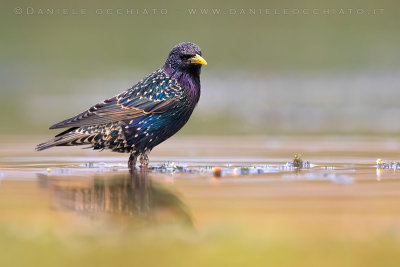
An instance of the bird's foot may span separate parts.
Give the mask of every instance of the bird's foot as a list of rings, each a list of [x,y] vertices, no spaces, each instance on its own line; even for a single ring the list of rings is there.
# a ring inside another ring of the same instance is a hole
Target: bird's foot
[[[140,165],[141,163],[140,167],[142,168],[146,168],[147,169],[149,161],[148,154],[148,152],[145,152],[141,154],[140,157]]]
[[[136,155],[132,153],[131,153],[129,157],[128,164],[128,168],[131,170],[135,170],[136,166],[137,159],[137,155]]]

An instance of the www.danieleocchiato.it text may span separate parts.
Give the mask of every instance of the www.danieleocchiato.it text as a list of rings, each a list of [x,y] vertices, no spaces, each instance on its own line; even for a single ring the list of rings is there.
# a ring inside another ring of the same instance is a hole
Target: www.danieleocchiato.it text
[[[251,15],[255,16],[258,15],[267,15],[271,16],[282,15],[384,15],[384,8],[373,8],[369,9],[361,8],[300,8],[283,8],[279,9],[273,8],[232,8],[228,9],[212,8],[192,8],[187,10],[187,14],[192,15],[216,15],[214,16],[223,15],[240,15],[238,16]]]

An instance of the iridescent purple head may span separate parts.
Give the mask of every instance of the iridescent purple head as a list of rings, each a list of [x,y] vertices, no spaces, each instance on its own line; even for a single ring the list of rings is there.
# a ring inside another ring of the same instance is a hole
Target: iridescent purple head
[[[189,42],[185,42],[177,45],[172,49],[167,59],[164,67],[169,70],[173,72],[186,73],[200,73],[201,65],[207,65],[207,62],[201,57],[202,53],[200,47],[193,43]]]

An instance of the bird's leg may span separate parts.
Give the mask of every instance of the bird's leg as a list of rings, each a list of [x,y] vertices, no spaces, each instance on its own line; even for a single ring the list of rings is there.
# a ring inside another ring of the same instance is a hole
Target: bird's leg
[[[128,163],[128,167],[130,170],[134,170],[136,168],[137,156],[136,154],[132,152],[129,157]]]
[[[142,168],[146,168],[146,170],[149,162],[148,153],[148,151],[146,151],[140,155],[140,161],[141,165],[140,167]]]

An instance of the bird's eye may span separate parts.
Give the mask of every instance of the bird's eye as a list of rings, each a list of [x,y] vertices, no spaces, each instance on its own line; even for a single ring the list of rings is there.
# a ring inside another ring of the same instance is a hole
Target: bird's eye
[[[185,54],[183,55],[181,55],[181,59],[185,59],[186,60],[192,57],[193,57],[193,55]]]

